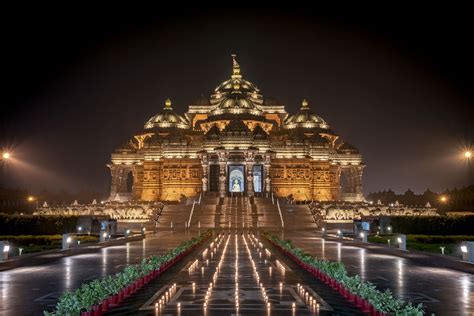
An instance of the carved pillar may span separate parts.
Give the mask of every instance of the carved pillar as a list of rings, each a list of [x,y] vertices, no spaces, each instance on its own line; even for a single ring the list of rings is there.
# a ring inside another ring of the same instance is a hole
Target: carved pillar
[[[263,174],[265,181],[265,192],[270,193],[271,193],[271,182],[270,173],[271,161],[271,157],[269,156],[265,156],[264,169],[264,176]]]
[[[247,172],[246,180],[247,182],[246,189],[248,196],[252,196],[254,195],[253,182],[253,171],[254,159],[253,154],[249,153],[248,154],[246,157],[246,174]]]
[[[204,193],[208,191],[208,187],[209,175],[208,171],[209,165],[207,157],[207,154],[203,154],[201,157],[202,173],[202,192]]]
[[[227,158],[224,152],[220,152],[222,153],[219,153],[219,165],[220,169],[219,184],[219,193],[220,197],[225,197],[226,193],[226,166]]]

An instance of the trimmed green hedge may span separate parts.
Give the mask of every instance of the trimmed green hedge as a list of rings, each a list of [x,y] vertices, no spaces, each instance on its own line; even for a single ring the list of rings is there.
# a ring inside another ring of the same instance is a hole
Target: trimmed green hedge
[[[12,254],[17,255],[19,254],[19,247],[23,248],[22,254],[31,253],[48,250],[61,248],[62,242],[62,235],[22,235],[18,236],[8,235],[0,235],[0,240],[5,240],[10,242]],[[84,235],[78,236],[71,236],[74,241],[80,240],[81,244],[95,242],[99,242],[99,237],[95,235],[90,236]]]
[[[412,216],[410,217],[391,217],[390,222],[394,232],[398,233],[409,234],[432,235],[473,235],[474,220],[474,216],[455,217],[451,216],[418,217]]]
[[[23,215],[12,215],[0,214],[0,231],[2,235],[48,235],[61,234],[75,232],[78,220],[78,216],[45,216]]]
[[[465,241],[474,240],[474,235],[461,235],[445,236],[423,235],[407,235],[407,248],[414,250],[426,251],[440,254],[441,252],[440,247],[445,247],[445,254],[450,255],[461,256],[460,249],[460,242]],[[387,240],[390,239],[393,246],[397,237],[397,234],[391,235],[368,236],[368,240],[371,242],[386,244],[388,243]]]

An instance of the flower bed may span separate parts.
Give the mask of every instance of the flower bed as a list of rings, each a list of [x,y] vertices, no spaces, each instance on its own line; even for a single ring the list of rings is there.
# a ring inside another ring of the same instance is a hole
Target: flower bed
[[[343,297],[352,302],[363,311],[375,316],[392,314],[396,315],[419,316],[424,314],[422,303],[415,307],[410,303],[406,303],[394,297],[388,288],[383,292],[377,289],[373,283],[362,281],[358,275],[352,276],[348,275],[343,263],[319,259],[305,253],[299,248],[293,246],[289,240],[284,241],[272,234],[264,233],[263,236],[271,243],[294,261],[304,269],[340,293]]]
[[[75,316],[73,315],[90,316],[97,316],[110,309],[109,308],[120,304],[124,298],[128,297],[150,281],[162,274],[204,241],[211,236],[211,232],[208,231],[198,237],[182,243],[174,249],[159,257],[155,256],[143,259],[140,264],[132,265],[128,266],[121,272],[103,279],[97,279],[89,283],[85,283],[74,292],[66,292],[61,296],[54,312],[44,312],[44,316],[60,315]]]

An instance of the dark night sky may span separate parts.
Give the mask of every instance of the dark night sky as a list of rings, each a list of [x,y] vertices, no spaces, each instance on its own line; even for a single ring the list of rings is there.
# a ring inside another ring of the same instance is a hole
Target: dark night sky
[[[459,157],[460,148],[474,139],[473,118],[473,69],[472,26],[467,8],[409,8],[377,8],[377,14],[363,8],[332,11],[313,8],[235,9],[175,9],[129,8],[108,9],[40,7],[26,12],[20,8],[5,11],[2,19],[1,42],[3,54],[0,63],[4,82],[1,97],[0,146],[14,149],[16,159],[1,169],[0,186],[71,191],[89,189],[107,193],[110,173],[106,167],[111,151],[141,129],[143,122],[161,109],[166,98],[171,97],[175,109],[182,113],[200,94],[208,95],[218,83],[229,77],[231,69],[230,53],[237,53],[244,77],[257,85],[265,96],[277,97],[292,113],[298,109],[302,98],[308,98],[311,106],[340,135],[360,149],[367,165],[364,182],[364,192],[391,188],[397,191],[413,190],[420,193],[428,187],[435,191],[468,184],[467,166]]]

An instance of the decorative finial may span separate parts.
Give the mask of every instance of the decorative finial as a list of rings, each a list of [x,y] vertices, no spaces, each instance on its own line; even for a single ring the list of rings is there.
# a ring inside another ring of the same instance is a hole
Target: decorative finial
[[[237,61],[236,59],[237,55],[235,54],[230,55],[232,56],[233,64],[233,75],[240,75],[240,66]]]
[[[305,99],[303,99],[302,104],[302,108],[308,108],[309,106],[308,101]]]
[[[167,100],[166,98],[165,104],[165,108],[169,108],[167,109],[171,108],[171,104],[172,104],[171,100],[168,98]]]

